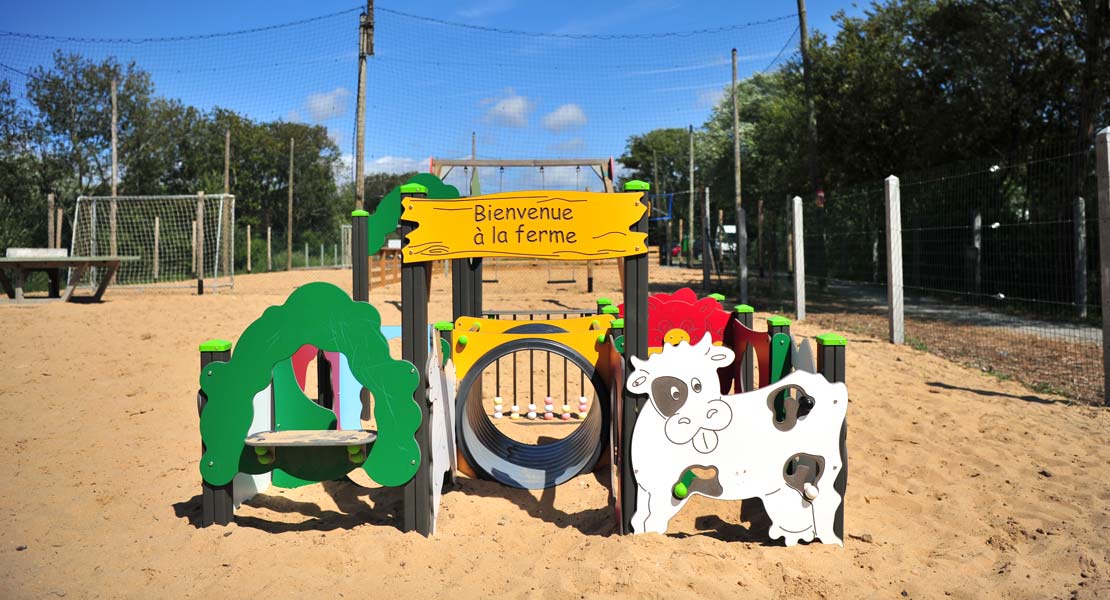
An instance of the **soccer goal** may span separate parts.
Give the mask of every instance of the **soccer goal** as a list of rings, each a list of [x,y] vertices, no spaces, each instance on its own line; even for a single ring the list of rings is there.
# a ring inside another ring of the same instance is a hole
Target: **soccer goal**
[[[233,195],[200,193],[195,195],[129,196],[106,197],[82,196],[78,198],[74,218],[71,252],[72,256],[138,256],[139,260],[122,263],[116,277],[116,284],[165,287],[194,287],[197,279],[203,279],[205,288],[234,287],[234,234],[235,220]],[[97,279],[94,272],[86,276],[89,285]]]

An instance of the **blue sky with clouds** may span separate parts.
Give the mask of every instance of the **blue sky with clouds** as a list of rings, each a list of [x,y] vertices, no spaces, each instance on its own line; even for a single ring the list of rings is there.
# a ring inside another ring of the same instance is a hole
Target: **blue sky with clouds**
[[[369,171],[425,168],[429,156],[460,157],[469,155],[471,131],[477,135],[479,156],[511,158],[620,155],[628,136],[657,128],[702,124],[731,77],[729,50],[738,48],[741,77],[777,66],[797,52],[795,0],[760,2],[678,2],[659,0],[632,2],[528,2],[521,0],[426,1],[422,2],[377,1],[375,55],[369,64],[367,164]],[[310,3],[286,1],[155,3],[122,0],[87,2],[22,3],[6,7],[1,31],[71,38],[111,38],[115,41],[0,36],[0,77],[11,78],[18,93],[24,75],[35,65],[47,63],[56,47],[95,57],[111,55],[134,60],[152,73],[158,93],[201,107],[225,106],[259,119],[288,119],[326,126],[348,160],[352,151],[357,69],[357,2],[328,0]],[[861,13],[861,9],[846,1],[809,1],[809,27],[834,35],[833,12]],[[294,26],[232,36],[134,43],[134,38],[172,38],[266,27],[330,14],[334,16]],[[563,170],[526,183],[581,188],[589,177]],[[500,174],[483,173],[483,188],[501,185]]]

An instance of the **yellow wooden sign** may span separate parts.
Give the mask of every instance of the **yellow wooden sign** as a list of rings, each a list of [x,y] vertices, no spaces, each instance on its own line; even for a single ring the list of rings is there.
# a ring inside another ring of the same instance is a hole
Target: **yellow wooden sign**
[[[518,257],[563,260],[598,260],[647,253],[646,234],[629,231],[647,209],[641,201],[642,192],[606,193],[567,191],[528,191],[495,194],[454,200],[404,198],[402,220],[414,222],[417,226],[410,234],[402,255],[405,263],[454,258],[493,257]]]

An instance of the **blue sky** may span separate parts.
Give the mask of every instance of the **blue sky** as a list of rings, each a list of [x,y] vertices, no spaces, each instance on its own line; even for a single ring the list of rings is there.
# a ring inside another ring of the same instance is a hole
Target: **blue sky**
[[[469,156],[471,131],[478,136],[478,156],[512,158],[620,155],[627,137],[656,127],[700,126],[731,77],[729,51],[738,48],[741,77],[779,65],[797,51],[796,2],[677,2],[654,0],[635,2],[484,0],[404,2],[377,1],[376,53],[369,63],[367,161],[369,171],[425,168],[428,156]],[[0,77],[10,77],[18,93],[23,72],[47,62],[56,47],[96,57],[111,55],[133,59],[153,74],[157,92],[199,107],[226,106],[257,119],[294,120],[326,126],[347,160],[352,152],[357,63],[357,2],[224,1],[199,0],[183,3],[125,1],[28,3],[6,6],[1,31],[75,38],[165,38],[251,29],[349,11],[301,25],[235,36],[141,43],[0,36]],[[846,1],[808,2],[809,28],[835,35],[832,14],[839,10],[860,15],[861,9]],[[527,175],[551,187],[583,187],[589,178],[566,170],[556,173]],[[503,175],[483,172],[484,191],[496,191]]]

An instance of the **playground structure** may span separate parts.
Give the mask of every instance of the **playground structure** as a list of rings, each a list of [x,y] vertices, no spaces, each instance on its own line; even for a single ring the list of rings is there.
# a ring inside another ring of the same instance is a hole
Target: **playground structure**
[[[646,183],[628,181],[622,194],[571,192],[521,192],[464,198],[434,175],[424,174],[385,196],[373,218],[362,210],[353,213],[352,256],[371,256],[399,222],[403,238],[401,276],[402,360],[390,359],[378,313],[368,303],[368,261],[354,260],[351,298],[327,283],[302,286],[280,307],[273,307],[245,331],[231,358],[229,342],[212,341],[203,346],[200,403],[203,450],[204,525],[229,522],[235,505],[269,485],[291,487],[333,479],[359,467],[381,485],[405,485],[404,528],[432,535],[439,495],[456,470],[513,486],[536,489],[557,485],[608,461],[618,532],[660,531],[691,494],[735,499],[780,493],[803,512],[775,510],[773,533],[790,544],[800,540],[843,541],[843,494],[847,469],[843,337],[819,336],[816,366],[807,343],[795,347],[786,319],[770,318],[766,333],[752,330],[752,307],[720,308],[721,296],[699,299],[689,289],[670,295],[647,296]],[[503,256],[601,260],[618,258],[623,264],[623,305],[601,300],[594,315],[579,310],[545,319],[501,319],[512,311],[482,312],[482,259]],[[790,449],[789,455],[768,455],[752,439],[729,445],[739,428],[715,421],[684,440],[703,459],[676,466],[637,450],[661,417],[669,424],[678,411],[675,396],[644,378],[644,366],[658,364],[669,374],[651,381],[678,381],[687,370],[701,377],[681,384],[715,406],[731,405],[729,414],[757,416],[760,405],[771,428],[758,434],[774,449]],[[575,430],[561,439],[545,444],[526,444],[504,434],[492,421],[505,413],[500,380],[501,358],[541,352],[583,372],[576,412],[564,385],[559,412],[547,382],[542,412],[531,389],[528,410],[523,412],[514,393],[512,416],[567,423]],[[429,325],[428,308],[432,263],[451,259],[453,321]],[[720,473],[738,460],[760,465],[760,479],[738,486]],[[315,402],[304,395],[304,371],[313,356],[318,356],[320,392]],[[492,412],[484,401],[483,374],[493,365],[496,385]],[[743,457],[710,463],[720,439],[722,448],[740,448]],[[684,347],[702,349],[700,360],[686,356],[687,367],[671,359]],[[821,514],[799,529],[798,514],[812,514],[820,491]],[[700,469],[719,466],[714,476],[700,476]],[[839,404],[840,413],[826,410],[826,403]],[[362,422],[371,407],[375,423]],[[753,384],[757,359],[760,389]],[[776,441],[789,434],[790,445]],[[299,323],[288,315],[306,315]]]

